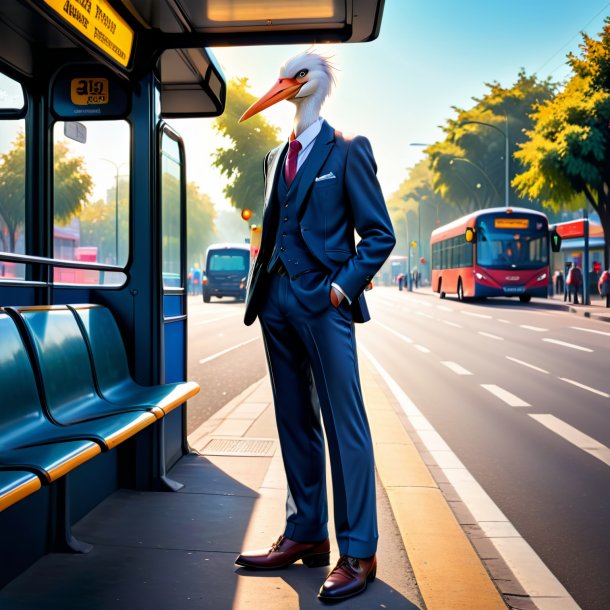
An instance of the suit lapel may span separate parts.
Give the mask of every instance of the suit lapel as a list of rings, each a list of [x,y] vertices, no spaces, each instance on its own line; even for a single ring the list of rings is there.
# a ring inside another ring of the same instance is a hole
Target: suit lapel
[[[275,149],[276,153],[271,160],[267,169],[265,184],[264,209],[263,220],[263,235],[265,227],[269,226],[274,207],[272,203],[274,199],[274,194],[277,188],[277,183],[283,166],[280,162],[285,156],[285,152],[288,145],[285,144]]]
[[[334,143],[334,129],[324,120],[321,130],[316,139],[312,150],[301,169],[302,174],[299,179],[295,203],[300,215],[302,211],[300,208],[320,169],[322,167],[331,151]]]

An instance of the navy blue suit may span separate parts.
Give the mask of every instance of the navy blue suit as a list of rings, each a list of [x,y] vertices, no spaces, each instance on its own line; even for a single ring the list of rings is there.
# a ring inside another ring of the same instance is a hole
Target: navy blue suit
[[[374,453],[360,387],[353,323],[369,320],[363,292],[396,244],[392,227],[377,178],[375,161],[367,138],[345,138],[324,122],[311,151],[290,187],[282,177],[287,147],[286,143],[270,152],[265,159],[265,207],[260,251],[249,278],[244,322],[251,325],[258,315],[263,333],[273,389],[277,425],[288,485],[286,537],[301,542],[319,541],[327,537],[327,518],[324,439],[320,417],[321,410],[330,455],[337,541],[342,555],[365,558],[375,554],[377,542]],[[332,282],[337,284],[347,297],[337,309],[329,302]],[[280,260],[287,273],[277,274],[275,261]],[[354,232],[361,238],[356,248]]]

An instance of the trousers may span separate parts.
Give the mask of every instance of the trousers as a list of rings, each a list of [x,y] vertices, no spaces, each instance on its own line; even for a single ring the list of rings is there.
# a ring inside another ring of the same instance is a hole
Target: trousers
[[[378,539],[374,459],[372,441],[363,401],[359,377],[354,325],[346,303],[335,309],[329,301],[325,309],[305,308],[295,294],[295,289],[289,276],[272,274],[267,299],[259,314],[271,379],[279,439],[288,485],[285,536],[299,542],[321,541],[328,536],[328,518],[324,435],[327,441],[332,479],[335,531],[341,555],[363,558],[375,555]]]

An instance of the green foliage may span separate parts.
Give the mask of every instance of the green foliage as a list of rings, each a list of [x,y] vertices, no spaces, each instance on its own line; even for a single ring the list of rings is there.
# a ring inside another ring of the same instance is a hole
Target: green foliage
[[[21,131],[15,139],[9,151],[0,155],[0,215],[7,228],[9,243],[4,245],[10,252],[14,251],[18,233],[25,221],[25,135]],[[56,222],[67,223],[76,212],[86,204],[92,191],[92,178],[85,170],[84,161],[81,157],[69,156],[69,150],[66,142],[57,142],[54,149],[54,212]]]
[[[610,216],[608,175],[610,161],[610,19],[606,19],[606,24],[599,40],[583,35],[582,58],[569,55],[569,61],[574,73],[564,90],[554,97],[538,105],[533,115],[533,126],[527,131],[528,140],[522,144],[515,156],[522,164],[525,170],[512,182],[522,196],[540,198],[547,205],[556,210],[567,202],[572,208],[582,207],[584,196],[599,214],[607,245],[610,238]]]
[[[214,123],[215,129],[230,140],[230,145],[225,148],[220,148],[215,152],[213,165],[218,168],[227,179],[227,184],[223,191],[233,206],[239,209],[250,208],[253,212],[252,223],[258,224],[262,221],[263,199],[263,160],[267,152],[279,144],[279,128],[271,125],[259,114],[242,123],[237,122],[243,113],[256,99],[248,90],[248,78],[232,79],[228,85],[227,106],[224,114],[217,118]]]
[[[197,261],[202,269],[205,263],[205,253],[209,245],[217,240],[215,228],[216,210],[209,195],[200,192],[199,188],[195,183],[189,182],[187,185],[187,267],[191,266]]]
[[[496,82],[487,85],[488,91],[482,98],[473,100],[477,103],[469,110],[455,108],[457,118],[448,120],[444,128],[446,139],[429,147],[434,189],[438,194],[449,201],[462,214],[482,208],[505,205],[506,171],[505,167],[506,133],[509,140],[509,175],[513,176],[520,168],[513,157],[513,153],[526,139],[525,132],[532,127],[531,113],[536,106],[553,96],[557,86],[549,80],[540,80],[535,76],[529,76],[521,70],[516,81],[510,88],[505,88]],[[514,205],[515,192],[510,192],[509,199]],[[525,203],[530,207],[541,207],[534,202]]]

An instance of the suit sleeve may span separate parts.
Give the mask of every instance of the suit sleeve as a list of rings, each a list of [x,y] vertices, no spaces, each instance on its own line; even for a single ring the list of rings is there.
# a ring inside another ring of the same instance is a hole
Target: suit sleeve
[[[352,213],[355,229],[360,238],[355,255],[346,260],[333,279],[341,288],[351,301],[355,300],[372,280],[391,252],[396,240],[383,195],[376,174],[377,169],[371,146],[367,138],[359,136],[350,141],[347,156],[344,189],[346,199]]]

